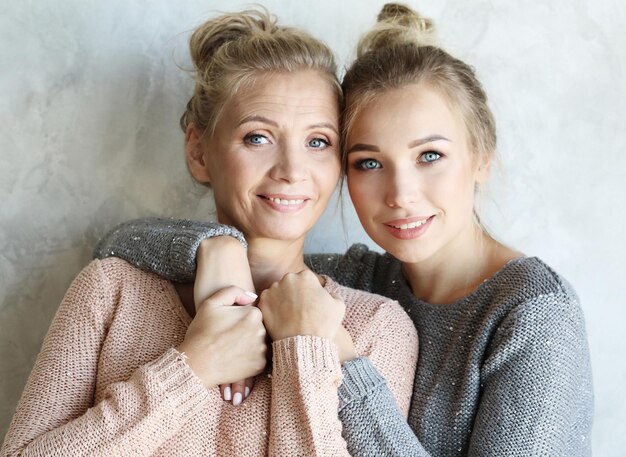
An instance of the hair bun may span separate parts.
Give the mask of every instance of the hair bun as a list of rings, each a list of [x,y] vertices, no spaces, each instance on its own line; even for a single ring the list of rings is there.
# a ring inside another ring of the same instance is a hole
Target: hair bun
[[[368,52],[400,44],[413,44],[417,46],[421,46],[436,45],[436,32],[435,27],[431,19],[424,17],[406,5],[395,3],[388,3],[384,5],[377,18],[377,23],[360,41],[357,50],[357,56],[360,56]]]
[[[259,10],[247,10],[237,13],[228,13],[206,22],[195,30],[190,39],[190,48],[192,60],[196,68],[200,70],[210,64],[213,57],[219,48],[230,42],[235,42],[246,37],[266,33],[274,33],[277,29],[276,18],[261,6]]]

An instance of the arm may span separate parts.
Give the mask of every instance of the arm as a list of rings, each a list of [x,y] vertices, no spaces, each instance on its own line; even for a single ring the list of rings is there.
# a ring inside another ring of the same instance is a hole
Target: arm
[[[122,223],[109,232],[98,242],[93,254],[93,258],[119,257],[138,267],[158,274],[174,282],[193,282],[196,274],[196,258],[200,255],[198,251],[203,240],[220,237],[231,237],[239,241],[244,248],[248,246],[242,234],[234,227],[217,223],[165,218],[144,218]],[[379,253],[369,250],[365,245],[355,244],[344,254],[310,254],[305,256],[305,261],[316,273],[328,275],[348,287],[367,290],[374,272]]]
[[[110,385],[102,401],[94,405],[98,361],[102,345],[106,338],[106,321],[113,306],[113,298],[100,263],[94,260],[73,282],[57,312],[26,386],[2,448],[1,456],[42,455],[150,455],[204,405],[208,398],[206,390],[176,350],[172,349],[150,363],[138,368],[128,380]]]
[[[283,339],[273,343],[273,360],[271,414],[269,456],[350,456],[341,434],[342,427],[337,415],[338,403],[337,388],[341,379],[341,370],[336,346],[329,339],[316,336],[297,336]]]
[[[573,294],[556,293],[541,296],[519,306],[510,313],[497,331],[481,371],[481,377],[484,386],[472,434],[469,456],[492,456],[516,454],[562,456],[590,456],[590,432],[593,403],[589,357],[582,312]]]
[[[332,295],[323,288],[318,277],[308,269],[298,273],[290,273],[261,293],[259,305],[268,334],[273,340],[273,355],[272,392],[270,418],[269,456],[345,456],[349,455],[341,435],[341,424],[337,416],[338,403],[337,390],[341,376],[339,355],[336,344],[332,341],[339,329],[345,312],[345,304],[340,297]]]
[[[346,441],[351,455],[358,456],[384,455],[426,457],[430,456],[419,441],[406,421],[412,395],[413,383],[417,361],[418,343],[416,330],[410,319],[395,302],[386,304],[379,309],[368,330],[367,340],[373,342],[364,353],[367,357],[361,357],[345,363],[342,368],[343,374],[343,382],[339,389],[340,405],[339,416],[343,424],[343,435]]]
[[[339,389],[340,402],[339,417],[343,425],[343,435],[352,456],[362,456],[381,455],[411,457],[431,457],[421,444],[406,421],[406,417],[398,407],[397,401],[391,391],[387,386],[385,380],[367,358],[361,357],[345,363],[342,368],[343,374],[343,381]]]
[[[283,427],[276,427],[285,440],[298,438],[298,442],[318,442],[319,448],[326,449],[326,455],[343,455],[346,445],[350,455],[368,455],[428,456],[406,422],[411,396],[418,348],[416,331],[411,321],[396,302],[388,302],[381,305],[375,315],[366,322],[360,330],[357,343],[364,354],[369,356],[390,381],[391,390],[387,388],[384,380],[366,357],[360,358],[344,363],[344,380],[337,392],[336,373],[325,365],[310,363],[310,358],[296,353],[305,349],[293,343],[286,349],[281,349],[281,358],[274,358],[275,372],[279,371],[276,363],[289,361],[288,369],[280,371],[281,377],[273,380],[273,403],[272,414],[278,422],[288,424]],[[339,437],[338,417],[343,424],[343,437]],[[289,433],[284,431],[295,423],[300,425]],[[274,403],[275,391],[281,403]],[[275,351],[283,341],[274,342]],[[346,321],[346,325],[354,325],[354,321]],[[284,354],[292,356],[287,359]]]
[[[364,244],[353,244],[345,254],[333,254],[325,253],[305,255],[305,262],[311,269],[317,273],[329,276],[339,283],[347,287],[362,290],[371,291],[371,287],[373,283],[373,279],[378,267],[378,263],[381,258],[381,254],[371,250]]]
[[[196,269],[196,257],[198,249],[202,241],[208,238],[223,236],[229,236],[235,238],[245,247],[247,246],[242,234],[233,227],[216,223],[176,219],[158,218],[145,218],[122,223],[105,235],[99,242],[94,250],[94,258],[103,258],[112,256],[119,257],[138,267],[158,274],[170,280],[178,282],[193,282]]]

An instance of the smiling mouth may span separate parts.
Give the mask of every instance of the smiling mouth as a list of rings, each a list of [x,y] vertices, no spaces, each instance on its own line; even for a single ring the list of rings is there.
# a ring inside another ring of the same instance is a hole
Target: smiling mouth
[[[389,226],[400,230],[404,230],[413,229],[421,226],[427,223],[430,219],[431,218],[428,218],[421,221],[417,221],[405,224],[398,225],[390,224],[386,224]]]
[[[292,206],[301,205],[306,200],[302,199],[283,199],[275,197],[270,197],[260,196],[274,203],[275,204],[283,206]]]

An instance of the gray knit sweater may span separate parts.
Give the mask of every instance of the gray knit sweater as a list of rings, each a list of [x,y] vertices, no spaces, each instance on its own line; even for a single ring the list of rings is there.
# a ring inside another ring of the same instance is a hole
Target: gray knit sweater
[[[401,272],[400,262],[388,254],[379,254],[358,243],[342,255],[317,254],[306,256],[307,263],[317,272],[329,275],[344,285],[384,295],[399,301],[414,322],[420,338],[420,351],[408,424],[404,420],[383,380],[366,358],[360,358],[343,365],[344,379],[339,392],[344,436],[352,456],[586,456],[591,454],[591,429],[593,401],[589,356],[583,317],[576,295],[567,282],[537,258],[520,258],[510,262],[471,294],[453,304],[433,305],[414,297]],[[196,249],[203,238],[226,234],[241,238],[241,234],[232,228],[216,224],[166,219],[144,219],[123,224],[101,240],[93,255],[100,258],[114,255],[176,281],[190,281],[194,277]]]

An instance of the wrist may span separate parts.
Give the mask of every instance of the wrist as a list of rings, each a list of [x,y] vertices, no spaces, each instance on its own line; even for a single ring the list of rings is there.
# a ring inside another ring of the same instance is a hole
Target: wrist
[[[196,377],[200,379],[205,388],[209,389],[209,388],[217,386],[219,383],[210,376],[210,374],[204,372],[201,368],[202,365],[198,363],[198,357],[194,350],[192,345],[187,345],[184,340],[179,346],[175,348],[183,357],[185,363],[189,367]]]
[[[236,255],[241,255],[247,258],[247,254],[246,249],[242,243],[238,239],[228,235],[221,235],[202,240],[198,248],[197,257],[208,258],[215,257],[219,257],[225,254]]]
[[[196,305],[200,304],[206,299],[219,290],[231,286],[237,286],[247,291],[255,292],[247,256],[247,251],[236,239],[229,236],[220,236],[204,240],[200,245],[197,254],[197,273],[194,288],[194,297]]]

